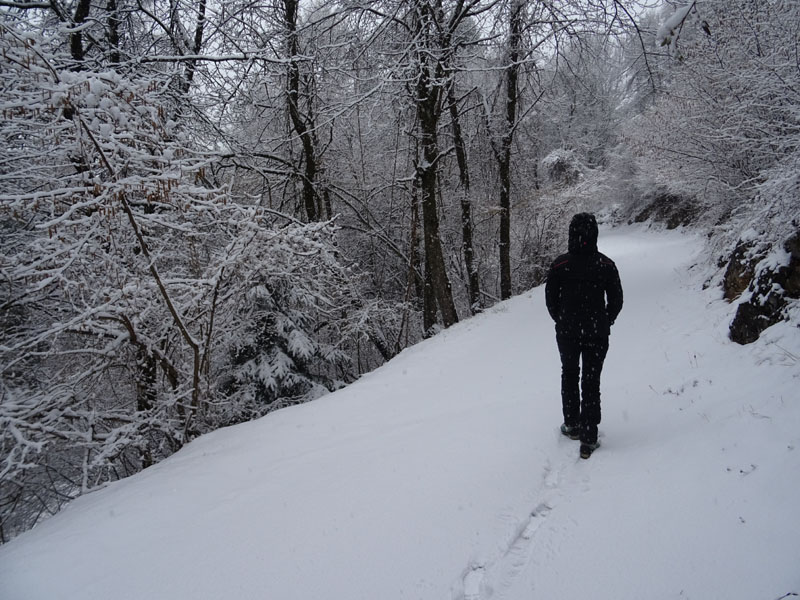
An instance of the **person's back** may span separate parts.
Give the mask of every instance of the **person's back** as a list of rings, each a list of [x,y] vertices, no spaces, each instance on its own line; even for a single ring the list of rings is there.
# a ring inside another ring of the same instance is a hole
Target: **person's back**
[[[582,440],[581,456],[588,455],[597,445],[597,425],[600,421],[600,374],[607,350],[610,328],[622,308],[623,296],[617,268],[612,260],[597,250],[598,227],[594,216],[585,212],[574,216],[570,224],[568,252],[560,256],[553,262],[548,275],[545,294],[547,308],[555,323],[557,341],[562,361],[562,399],[565,422],[561,429],[567,436]],[[583,364],[583,402],[578,389],[581,357]]]
[[[592,249],[564,254],[554,261],[548,281],[552,278],[558,278],[558,286],[549,286],[550,293],[547,304],[549,312],[556,323],[557,335],[579,338],[588,338],[610,335],[610,327],[621,309],[622,297],[621,289],[617,290],[619,279],[614,261],[597,251],[596,246]],[[608,294],[608,305],[606,300]]]

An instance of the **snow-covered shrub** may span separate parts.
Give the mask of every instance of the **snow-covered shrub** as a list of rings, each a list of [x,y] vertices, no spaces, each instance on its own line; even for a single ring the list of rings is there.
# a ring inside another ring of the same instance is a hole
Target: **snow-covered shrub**
[[[521,290],[543,283],[552,260],[567,250],[569,222],[576,213],[588,211],[594,213],[602,220],[613,207],[613,190],[609,188],[609,180],[603,170],[587,170],[575,185],[565,186],[556,184],[544,187],[526,203],[517,207],[516,218],[513,227],[513,237],[517,266],[514,272]]]
[[[638,223],[650,221],[667,225],[667,229],[674,229],[680,226],[687,226],[697,223],[703,213],[702,207],[693,199],[671,192],[664,188],[656,188],[643,193],[639,201],[638,206],[632,216],[632,220]]]
[[[574,203],[566,202],[555,193],[541,195],[535,202],[529,202],[523,207],[519,207],[512,229],[514,243],[516,267],[514,273],[519,289],[523,290],[543,284],[552,261],[560,252],[566,252],[569,222],[574,212]]]
[[[200,433],[261,414],[282,404],[310,399],[355,377],[349,359],[356,344],[381,337],[376,319],[391,321],[392,310],[359,296],[359,277],[348,269],[336,251],[334,223],[307,224],[232,195],[229,187],[214,180],[213,143],[191,119],[177,117],[193,110],[190,100],[174,87],[172,73],[140,65],[132,76],[119,71],[74,70],[59,41],[32,34],[0,22],[0,83],[4,109],[0,199],[0,486],[0,541],[28,527],[75,496],[157,462]]]
[[[237,260],[235,270],[228,275],[237,290],[236,302],[223,314],[219,325],[226,334],[215,361],[219,368],[217,378],[220,395],[216,400],[219,412],[213,421],[232,423],[255,417],[286,405],[314,399],[353,380],[358,373],[350,358],[355,354],[354,346],[360,343],[379,343],[384,327],[391,327],[392,320],[398,312],[376,301],[368,301],[359,292],[359,275],[342,262],[336,247],[336,229],[333,223],[294,224],[278,230],[268,228],[257,230],[249,238],[249,260]]]
[[[797,90],[800,79],[796,58],[798,44],[795,24],[799,15],[796,3],[753,3],[742,0],[713,0],[706,2],[685,4],[675,12],[666,16],[659,35],[660,40],[673,49],[674,60],[662,65],[660,93],[641,114],[626,122],[623,141],[637,157],[638,172],[650,180],[653,189],[663,189],[698,204],[710,222],[724,220],[740,205],[753,199],[767,172],[797,150],[800,141]]]
[[[574,185],[579,181],[583,170],[581,163],[576,153],[568,149],[555,149],[541,160],[541,171],[544,182],[549,185],[563,185],[567,186]]]

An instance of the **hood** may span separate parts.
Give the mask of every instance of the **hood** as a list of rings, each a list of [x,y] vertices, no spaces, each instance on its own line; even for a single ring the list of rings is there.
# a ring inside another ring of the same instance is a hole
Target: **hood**
[[[598,226],[594,215],[587,213],[579,213],[573,217],[569,227],[569,241],[568,248],[569,252],[578,254],[596,252],[597,250]]]

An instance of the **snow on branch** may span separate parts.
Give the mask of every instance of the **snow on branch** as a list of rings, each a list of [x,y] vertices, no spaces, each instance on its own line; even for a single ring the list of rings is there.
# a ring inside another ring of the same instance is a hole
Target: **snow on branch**
[[[677,9],[659,28],[656,35],[656,43],[662,47],[667,46],[671,54],[675,52],[682,28],[693,8],[695,8],[696,0]]]
[[[0,49],[6,58],[0,65],[2,132],[6,144],[0,175],[0,474],[0,535],[24,529],[71,497],[157,462],[200,433],[257,416],[282,405],[306,400],[341,385],[349,372],[347,344],[365,334],[375,310],[356,294],[358,278],[343,264],[335,245],[335,221],[307,224],[284,212],[234,196],[231,185],[215,182],[214,171],[223,160],[204,128],[206,121],[189,119],[188,100],[173,84],[175,72],[162,66],[142,67],[129,76],[122,70],[76,70],[58,39],[0,24]]]

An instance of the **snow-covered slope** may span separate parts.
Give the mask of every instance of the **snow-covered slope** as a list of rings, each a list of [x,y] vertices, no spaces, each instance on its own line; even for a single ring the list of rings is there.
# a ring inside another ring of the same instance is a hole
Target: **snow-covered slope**
[[[542,288],[530,291],[410,349],[352,386],[314,402],[202,437],[160,465],[74,501],[65,511],[0,549],[0,597],[5,600],[246,599],[573,599],[607,600],[688,598],[775,599],[800,593],[800,330],[787,324],[772,329],[755,345],[740,348],[725,338],[730,311],[717,290],[699,291],[703,275],[690,266],[702,243],[687,235],[627,229],[601,233],[600,249],[617,261],[625,290],[625,307],[614,329],[603,379],[602,447],[587,462],[578,459],[578,444],[560,436],[559,366],[552,325],[544,308]]]

